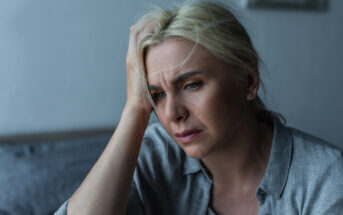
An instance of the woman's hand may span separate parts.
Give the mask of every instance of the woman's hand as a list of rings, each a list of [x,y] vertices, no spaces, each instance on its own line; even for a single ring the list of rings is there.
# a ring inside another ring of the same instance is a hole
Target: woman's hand
[[[145,59],[139,59],[137,48],[137,43],[142,33],[148,29],[144,27],[147,26],[148,22],[147,23],[143,23],[139,26],[135,25],[131,26],[130,31],[128,50],[126,58],[127,74],[127,98],[126,107],[142,110],[150,115],[151,110],[152,108],[150,103],[147,97],[144,92],[144,85],[143,73],[143,69],[140,61]]]

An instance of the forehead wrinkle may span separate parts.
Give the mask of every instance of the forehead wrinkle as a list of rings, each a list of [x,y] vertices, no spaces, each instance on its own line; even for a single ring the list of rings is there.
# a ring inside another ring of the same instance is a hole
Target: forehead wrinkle
[[[159,89],[160,87],[154,84],[151,84],[150,86],[151,81],[149,81],[149,78],[155,77],[160,74],[159,79],[157,76],[156,81],[159,82],[164,82],[166,86],[168,83],[172,83],[173,77],[179,76],[178,75],[182,69],[183,65],[184,67],[185,62],[184,61],[179,64],[173,67],[168,68],[155,71],[151,72],[147,72],[147,76],[149,87],[152,86],[153,89]]]
[[[161,88],[159,85],[168,85],[168,83],[172,83],[173,76],[174,77],[178,75],[176,74],[180,71],[174,70],[159,70],[161,71],[157,71],[148,76],[150,79],[153,77],[156,77],[155,80],[153,81],[157,81],[155,83],[151,83],[151,81],[150,82],[148,77],[149,90],[157,90]],[[160,75],[157,78],[156,76]]]
[[[175,70],[181,70],[188,61],[189,60],[188,56],[187,58],[183,60],[183,61],[179,63],[175,66],[168,68],[159,70],[152,72],[147,72],[147,76],[149,77],[150,75],[154,75],[164,72],[162,73]]]
[[[180,42],[193,43],[192,47],[190,51],[187,55],[181,62],[176,64],[175,66],[168,68],[159,70],[152,72],[147,73],[147,77],[151,76],[149,75],[154,75],[158,74],[162,72],[167,72],[171,70],[181,70],[184,65],[188,62],[189,62],[190,58],[195,54],[197,49],[198,49],[198,43],[194,43],[191,41],[183,40],[179,40]],[[172,40],[174,39],[170,39],[168,40]]]

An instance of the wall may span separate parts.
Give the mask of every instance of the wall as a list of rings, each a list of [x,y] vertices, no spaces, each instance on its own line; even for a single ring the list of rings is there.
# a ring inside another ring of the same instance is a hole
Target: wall
[[[144,1],[106,0],[97,1],[85,0],[61,0],[57,1],[35,0],[1,0],[0,8],[0,136],[18,134],[84,129],[115,126],[119,119],[125,100],[125,57],[127,46],[129,27],[147,8]],[[237,12],[250,33],[258,51],[266,66],[263,72],[267,94],[267,102],[271,108],[281,113],[287,118],[290,125],[315,134],[339,145],[343,146],[343,100],[341,83],[343,79],[342,67],[343,30],[341,26],[343,1],[331,0],[329,11],[322,12],[243,9],[235,5]],[[168,1],[154,0],[159,5],[163,5]]]
[[[343,1],[331,0],[327,12],[296,11],[248,10],[243,21],[248,28],[259,52],[266,65],[264,76],[266,84],[268,102],[271,108],[283,114],[286,118],[290,126],[296,127],[321,137],[343,147],[343,103],[342,88],[343,75],[342,71],[343,65],[343,45],[342,41],[343,35],[343,29],[342,25],[343,17],[342,11],[343,7]]]

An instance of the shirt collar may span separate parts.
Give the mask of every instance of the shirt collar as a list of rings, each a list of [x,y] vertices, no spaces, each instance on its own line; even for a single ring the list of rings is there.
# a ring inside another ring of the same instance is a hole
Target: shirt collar
[[[195,159],[190,157],[186,155],[185,154],[185,159],[183,163],[183,171],[184,175],[195,173],[199,171],[203,168],[204,168],[200,160],[199,159]]]
[[[274,132],[272,144],[269,159],[265,173],[259,186],[259,188],[268,193],[272,195],[277,199],[279,198],[285,186],[287,179],[289,171],[291,160],[292,147],[293,141],[292,136],[290,132],[279,120],[275,118],[274,121]]]

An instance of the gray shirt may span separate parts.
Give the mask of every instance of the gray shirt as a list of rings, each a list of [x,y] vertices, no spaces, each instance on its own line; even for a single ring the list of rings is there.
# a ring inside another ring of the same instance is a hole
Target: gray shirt
[[[341,150],[317,138],[295,129],[286,127],[275,119],[274,126],[274,135],[269,160],[265,174],[256,192],[256,196],[259,201],[259,215],[269,214],[284,215],[296,214],[311,215],[334,215],[343,214],[343,154]],[[168,135],[161,125],[157,123],[149,126],[144,137],[133,180],[127,208],[127,214],[132,215],[146,214],[171,215],[212,215],[216,213],[210,208],[210,195],[213,182],[206,169],[199,160],[188,157],[183,151]],[[55,214],[66,214],[67,201],[65,202]]]

